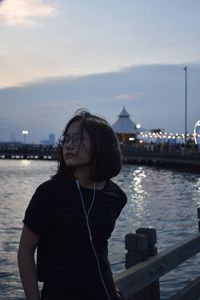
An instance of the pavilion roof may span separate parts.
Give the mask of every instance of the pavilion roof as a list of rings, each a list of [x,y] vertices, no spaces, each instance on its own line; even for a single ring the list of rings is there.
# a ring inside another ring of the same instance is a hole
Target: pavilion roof
[[[122,134],[137,134],[141,131],[136,127],[136,123],[135,123],[130,119],[130,115],[126,110],[124,106],[121,112],[118,116],[118,118],[116,122],[112,125],[113,130],[117,133]]]

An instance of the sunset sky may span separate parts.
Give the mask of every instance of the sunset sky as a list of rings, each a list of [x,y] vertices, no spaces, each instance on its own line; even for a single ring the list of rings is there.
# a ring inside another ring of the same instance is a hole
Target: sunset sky
[[[90,111],[105,117],[112,125],[124,106],[131,115],[132,120],[146,128],[163,128],[170,132],[184,132],[184,65],[188,66],[188,132],[192,131],[195,123],[200,119],[200,0],[125,0],[63,0],[1,0],[0,5],[0,33],[1,37],[0,52],[0,141],[9,141],[13,135],[19,140],[23,138],[21,132],[24,128],[29,131],[28,142],[38,142],[42,139],[47,138],[49,133],[55,133],[58,138],[68,118],[72,116],[75,110],[81,107],[87,107]]]

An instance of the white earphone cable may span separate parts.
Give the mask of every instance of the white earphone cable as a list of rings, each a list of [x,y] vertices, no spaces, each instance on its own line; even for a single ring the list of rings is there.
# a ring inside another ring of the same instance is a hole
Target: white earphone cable
[[[89,215],[95,200],[96,192],[95,183],[94,181],[93,192],[92,200],[90,206],[88,210],[88,212],[86,212],[86,210],[82,193],[78,180],[76,180],[76,182],[79,192],[81,200],[84,213],[86,220],[87,227],[90,240],[90,241],[93,251],[97,264],[99,273],[101,280],[102,283],[107,296],[109,300],[111,300],[110,296],[107,289],[106,285],[103,278],[99,261],[98,256],[95,249],[93,242],[90,226],[89,221]]]

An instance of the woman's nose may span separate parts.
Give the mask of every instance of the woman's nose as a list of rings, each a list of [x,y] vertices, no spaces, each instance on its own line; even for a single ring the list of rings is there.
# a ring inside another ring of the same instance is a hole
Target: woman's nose
[[[66,143],[64,144],[66,148],[70,148],[70,149],[74,147],[71,139],[70,138],[68,142],[64,142]]]

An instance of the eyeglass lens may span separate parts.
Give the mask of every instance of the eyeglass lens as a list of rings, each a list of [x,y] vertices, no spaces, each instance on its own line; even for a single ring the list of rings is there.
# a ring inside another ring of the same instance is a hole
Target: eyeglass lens
[[[68,134],[67,134],[63,136],[62,142],[63,146],[64,144],[68,144],[71,140],[72,145],[77,147],[78,146],[80,145],[82,138],[80,134],[76,134],[71,136]]]

